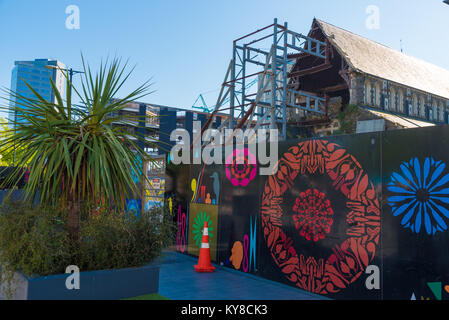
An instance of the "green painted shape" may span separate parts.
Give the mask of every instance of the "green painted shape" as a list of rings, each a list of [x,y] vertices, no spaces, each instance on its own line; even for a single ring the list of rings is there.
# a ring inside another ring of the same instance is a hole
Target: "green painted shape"
[[[442,300],[442,283],[440,282],[430,282],[426,284],[428,285],[428,286],[431,290],[437,299],[438,300]]]
[[[209,237],[212,238],[213,236],[213,232],[214,228],[212,226],[211,228],[212,221],[209,215],[205,212],[201,211],[194,219],[192,234],[193,232],[193,238],[197,246],[200,247],[203,234],[202,230],[204,226],[204,224],[207,220],[208,225]]]

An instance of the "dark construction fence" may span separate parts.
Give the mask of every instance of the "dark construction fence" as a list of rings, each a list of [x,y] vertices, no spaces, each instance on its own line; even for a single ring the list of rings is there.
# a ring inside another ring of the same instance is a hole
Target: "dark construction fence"
[[[279,144],[279,171],[272,176],[254,175],[255,166],[249,164],[241,165],[167,165],[166,202],[175,214],[178,226],[176,251],[192,255],[198,255],[204,221],[208,220],[212,260],[225,266],[336,299],[449,299],[449,161],[449,126],[355,135],[339,136],[322,139],[285,141]],[[250,158],[251,154],[237,152],[234,157]]]

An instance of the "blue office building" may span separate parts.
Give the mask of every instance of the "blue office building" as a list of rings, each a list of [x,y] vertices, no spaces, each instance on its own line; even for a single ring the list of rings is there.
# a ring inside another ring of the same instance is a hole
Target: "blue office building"
[[[66,68],[64,64],[56,60],[46,59],[36,59],[33,61],[15,61],[15,65],[12,71],[11,86],[12,91],[29,98],[36,98],[32,91],[28,88],[24,82],[25,81],[47,101],[55,102],[55,95],[51,85],[50,78],[54,81],[58,91],[64,94],[65,84],[65,77],[62,71]],[[18,101],[13,97],[11,97],[9,117],[9,121],[13,120],[15,117],[14,107]]]

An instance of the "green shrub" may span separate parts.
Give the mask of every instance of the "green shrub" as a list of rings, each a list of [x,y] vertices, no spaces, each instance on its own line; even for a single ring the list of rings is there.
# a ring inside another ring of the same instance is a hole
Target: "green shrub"
[[[57,211],[50,208],[31,208],[28,206],[12,203],[0,207],[0,265],[3,271],[13,270],[21,272],[29,276],[44,275],[65,272],[65,269],[70,263],[71,258],[69,253],[70,241],[60,216]]]
[[[350,105],[346,105],[342,112],[340,112],[337,116],[337,118],[340,122],[340,129],[335,133],[338,134],[345,134],[354,133],[355,128],[357,119],[356,118],[357,115],[360,109],[358,105],[354,104],[348,104]]]
[[[9,203],[0,207],[0,265],[3,275],[6,275],[6,280],[11,279],[14,272],[20,272],[30,277],[64,273],[68,265],[77,265],[82,271],[109,269],[116,269],[142,266],[154,260],[161,252],[164,247],[173,241],[174,227],[173,219],[161,208],[155,208],[137,218],[133,214],[103,213],[86,217],[81,221],[81,237],[78,251],[74,253],[64,215],[53,208],[37,207],[33,208],[20,204]]]
[[[113,269],[142,266],[153,260],[159,255],[166,244],[170,244],[172,240],[173,228],[173,224],[171,219],[165,215],[165,219],[161,219],[163,210],[160,208],[155,208],[150,211],[142,214],[139,219],[131,213],[125,217],[115,214],[101,214],[97,216],[92,216],[89,220],[81,222],[81,235],[82,239],[79,266],[81,270],[90,270]]]

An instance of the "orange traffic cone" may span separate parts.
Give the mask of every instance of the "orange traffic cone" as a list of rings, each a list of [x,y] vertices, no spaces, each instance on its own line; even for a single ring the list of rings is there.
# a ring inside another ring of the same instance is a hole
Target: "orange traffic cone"
[[[196,272],[214,272],[216,268],[211,265],[210,249],[209,244],[208,225],[207,220],[204,225],[202,240],[199,256],[199,258],[198,265],[194,265],[194,268]]]

